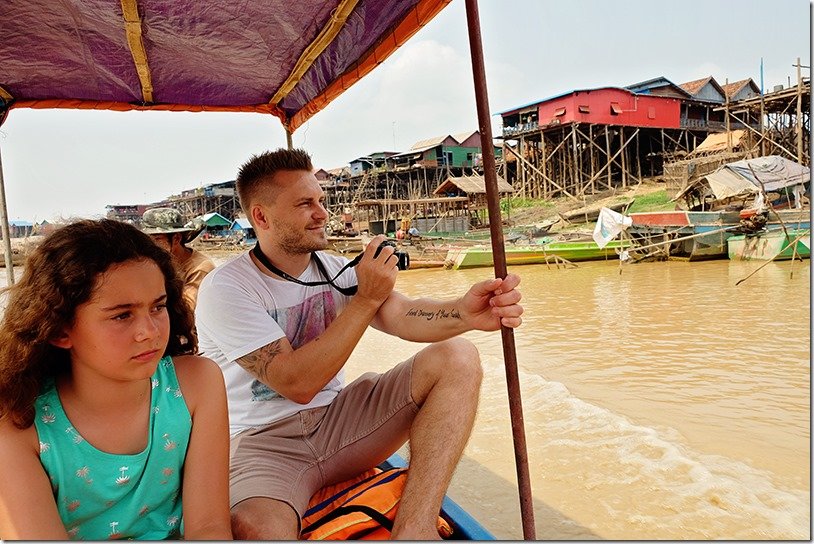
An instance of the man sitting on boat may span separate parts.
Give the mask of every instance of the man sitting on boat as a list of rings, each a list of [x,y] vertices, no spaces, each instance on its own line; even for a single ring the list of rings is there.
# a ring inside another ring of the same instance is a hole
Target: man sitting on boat
[[[314,174],[309,154],[301,150],[279,150],[255,156],[240,168],[236,184],[242,207],[257,234],[257,247],[215,269],[202,283],[196,316],[201,351],[221,365],[228,390],[231,433],[231,500],[233,530],[237,539],[297,539],[301,520],[311,495],[324,486],[350,478],[382,462],[409,438],[411,449],[410,471],[392,533],[393,539],[437,539],[436,520],[446,488],[471,431],[477,407],[482,373],[477,348],[457,335],[470,330],[497,331],[501,326],[518,327],[522,319],[517,275],[476,283],[458,300],[409,299],[393,290],[398,271],[392,247],[380,247],[385,236],[375,236],[357,262],[326,253],[324,194]],[[342,369],[369,325],[404,339],[431,344],[383,374],[367,373],[345,387]]]
[[[196,238],[204,228],[204,224],[185,224],[182,215],[178,210],[171,208],[152,208],[144,212],[142,219],[142,230],[151,236],[156,243],[171,254],[181,276],[184,281],[183,296],[190,308],[194,311],[196,304],[199,287],[205,275],[215,268],[213,261],[200,251],[190,248],[186,245]]]

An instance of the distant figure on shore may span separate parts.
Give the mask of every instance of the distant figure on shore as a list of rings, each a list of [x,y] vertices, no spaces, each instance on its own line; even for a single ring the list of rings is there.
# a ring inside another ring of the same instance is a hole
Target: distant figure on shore
[[[52,232],[29,256],[21,280],[8,290],[8,303],[0,328],[0,494],[0,538],[7,540],[206,539],[231,539],[228,488],[229,444],[226,397],[222,373],[211,360],[194,355],[197,348],[191,311],[183,300],[181,281],[170,256],[132,225],[110,219],[77,221]]]
[[[177,210],[170,208],[153,208],[146,211],[142,218],[142,230],[151,236],[156,243],[170,253],[184,282],[183,296],[191,310],[195,310],[198,292],[201,282],[206,275],[215,268],[214,262],[201,252],[185,246],[199,235],[204,228],[204,224],[196,225],[185,224],[181,213]]]

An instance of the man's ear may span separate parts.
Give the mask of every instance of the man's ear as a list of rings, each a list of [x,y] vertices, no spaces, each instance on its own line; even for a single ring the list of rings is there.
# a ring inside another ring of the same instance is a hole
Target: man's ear
[[[59,336],[50,340],[51,344],[56,347],[68,350],[72,347],[72,342],[70,338],[66,332],[62,332]]]
[[[250,210],[251,216],[255,223],[259,229],[265,229],[269,227],[269,222],[265,212],[262,205],[258,204],[253,204]]]

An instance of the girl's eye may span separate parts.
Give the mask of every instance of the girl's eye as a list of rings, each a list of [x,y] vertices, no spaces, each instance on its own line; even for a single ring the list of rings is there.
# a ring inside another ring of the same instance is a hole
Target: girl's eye
[[[167,304],[165,303],[160,303],[153,307],[153,312],[157,313],[163,311],[167,308]]]
[[[131,313],[129,312],[125,312],[118,314],[114,315],[112,319],[122,321],[130,317]]]

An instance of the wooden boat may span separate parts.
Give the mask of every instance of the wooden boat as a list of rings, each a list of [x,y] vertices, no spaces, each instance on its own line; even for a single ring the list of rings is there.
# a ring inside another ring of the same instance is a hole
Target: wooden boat
[[[506,260],[508,265],[540,264],[551,263],[558,259],[563,259],[571,262],[609,259],[617,257],[619,251],[631,246],[631,242],[627,240],[614,240],[602,249],[593,240],[587,241],[554,241],[539,245],[517,246],[510,246],[505,248]],[[484,246],[465,248],[451,249],[446,257],[450,267],[455,269],[493,266],[492,249]]]
[[[726,258],[728,254],[728,239],[736,234],[741,219],[739,210],[700,211],[674,210],[675,211],[642,212],[629,214],[633,222],[627,231],[639,247],[664,241],[663,253],[666,257],[686,259],[691,261]],[[766,228],[773,229],[780,227],[781,222],[788,227],[810,228],[810,210],[788,209],[770,213]],[[671,244],[669,240],[677,240]]]
[[[763,261],[776,260],[789,260],[796,256],[800,258],[810,258],[810,229],[788,229],[786,234],[781,228],[752,234],[730,236],[728,240],[728,255],[730,260],[759,260]]]

